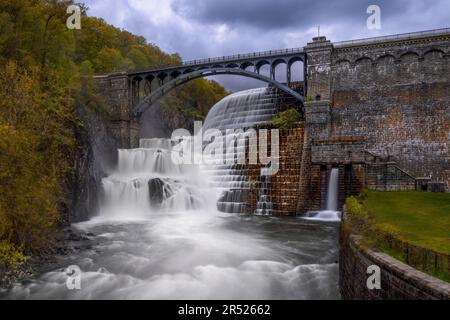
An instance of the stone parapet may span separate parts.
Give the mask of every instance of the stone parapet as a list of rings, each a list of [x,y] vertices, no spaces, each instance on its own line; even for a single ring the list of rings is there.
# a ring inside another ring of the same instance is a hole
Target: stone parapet
[[[347,217],[344,211],[340,237],[340,261],[339,265],[340,269],[340,287],[341,295],[345,299],[392,300],[408,300],[429,299],[450,300],[450,284],[420,271],[386,254],[362,244],[361,237],[353,234],[346,223]],[[380,269],[380,283],[381,289],[368,289],[367,284],[368,275],[367,270],[369,266],[378,266]]]

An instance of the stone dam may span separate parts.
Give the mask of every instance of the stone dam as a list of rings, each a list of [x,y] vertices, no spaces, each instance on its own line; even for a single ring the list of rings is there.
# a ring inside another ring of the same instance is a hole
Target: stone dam
[[[295,89],[306,97],[303,107],[285,92],[272,88],[272,111],[268,115],[290,108],[298,108],[302,116],[297,129],[281,131],[280,144],[280,172],[268,181],[257,175],[259,168],[249,165],[233,168],[244,174],[246,181],[257,181],[257,189],[264,189],[263,198],[271,198],[271,215],[297,215],[325,207],[328,178],[333,167],[339,168],[338,201],[340,209],[347,196],[357,194],[364,188],[383,190],[395,190],[412,189],[450,191],[449,143],[450,129],[450,32],[446,29],[435,31],[334,43],[323,37],[316,37],[302,49],[305,55],[303,80]],[[138,146],[140,120],[133,117],[132,91],[129,77],[124,73],[95,76],[95,82],[109,109],[111,120],[103,134],[113,141],[113,148]],[[258,192],[246,184],[244,205],[237,211],[251,213],[261,208]],[[241,127],[257,126],[270,128],[271,124],[267,117],[260,123],[240,123]]]

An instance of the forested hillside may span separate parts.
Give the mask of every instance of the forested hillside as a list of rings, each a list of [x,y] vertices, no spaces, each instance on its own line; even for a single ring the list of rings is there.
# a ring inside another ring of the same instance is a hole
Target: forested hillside
[[[90,88],[88,76],[95,73],[139,69],[178,64],[182,61],[178,54],[167,54],[154,45],[147,42],[144,38],[116,28],[97,18],[87,16],[87,10],[84,6],[80,30],[69,30],[66,26],[67,8],[73,1],[41,0],[0,0],[0,278],[4,271],[23,262],[26,256],[38,255],[46,251],[54,238],[70,192],[67,181],[73,169],[74,153],[77,144],[75,130],[82,125],[75,115],[74,107],[77,100],[97,108],[95,93]],[[181,89],[163,102],[165,106],[182,112],[193,118],[202,119],[213,104],[228,93],[214,81],[198,80]]]

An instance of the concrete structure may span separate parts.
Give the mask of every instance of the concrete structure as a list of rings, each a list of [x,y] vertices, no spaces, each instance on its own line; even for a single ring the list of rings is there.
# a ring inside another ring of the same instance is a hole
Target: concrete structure
[[[431,181],[436,188],[450,191],[450,28],[430,31],[334,43],[323,37],[316,37],[303,48],[274,51],[192,61],[179,66],[139,72],[108,75],[95,77],[99,92],[105,97],[111,113],[111,125],[120,147],[136,146],[139,127],[139,116],[148,106],[168,91],[193,79],[216,74],[236,74],[263,80],[297,99],[304,113],[303,136],[298,143],[301,149],[296,151],[300,162],[297,175],[299,199],[297,205],[297,214],[323,207],[328,175],[332,167],[341,167],[339,182],[340,187],[339,200],[341,204],[346,196],[357,193],[364,187],[387,190],[410,189],[420,185],[422,189]],[[295,61],[303,61],[305,70],[304,89],[308,102],[302,103],[302,96],[290,89],[290,68]],[[275,67],[281,63],[287,64],[287,84],[275,82]],[[270,78],[259,74],[261,67],[266,64],[270,66]]]

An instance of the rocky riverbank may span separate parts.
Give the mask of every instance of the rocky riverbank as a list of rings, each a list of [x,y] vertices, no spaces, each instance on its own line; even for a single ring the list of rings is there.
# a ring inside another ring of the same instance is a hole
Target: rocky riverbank
[[[10,288],[16,283],[20,282],[24,283],[29,279],[37,276],[46,272],[60,268],[64,268],[68,266],[59,265],[60,257],[77,254],[77,252],[89,249],[92,247],[92,239],[95,235],[89,232],[85,233],[79,231],[71,227],[64,227],[60,232],[58,238],[51,244],[46,252],[39,256],[31,257],[23,264],[17,268],[6,270],[0,270],[0,295],[2,290],[6,290]]]

